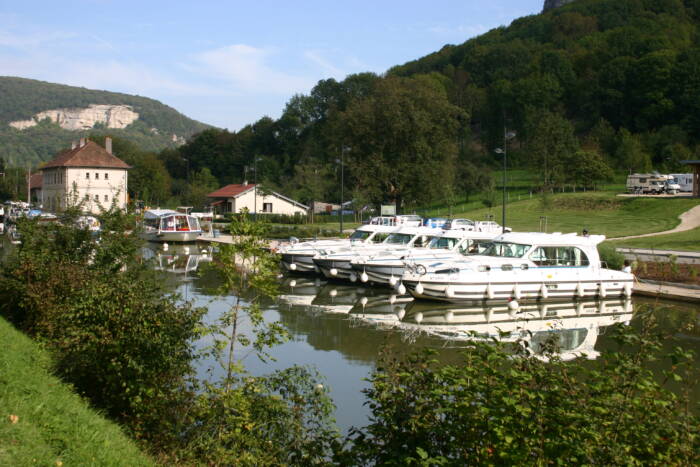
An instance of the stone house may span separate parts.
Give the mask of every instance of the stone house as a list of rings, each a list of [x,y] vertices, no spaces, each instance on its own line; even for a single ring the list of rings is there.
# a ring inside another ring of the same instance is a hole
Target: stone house
[[[307,214],[309,207],[278,193],[271,191],[262,189],[259,185],[244,183],[242,184],[230,184],[206,195],[211,200],[210,205],[220,214],[231,212],[240,212],[246,207],[250,213],[281,214],[287,215],[302,214]]]
[[[46,210],[56,212],[62,211],[68,206],[83,202],[83,211],[98,215],[100,208],[108,209],[114,203],[119,209],[126,209],[128,200],[127,189],[129,165],[112,154],[112,138],[106,137],[104,149],[93,141],[82,138],[69,149],[64,151],[40,168],[42,175],[41,203]]]

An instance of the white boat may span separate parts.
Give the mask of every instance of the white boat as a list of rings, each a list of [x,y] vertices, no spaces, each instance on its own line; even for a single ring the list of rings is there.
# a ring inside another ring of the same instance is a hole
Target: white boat
[[[352,260],[365,256],[376,254],[383,255],[392,252],[404,252],[417,247],[425,246],[434,238],[443,234],[443,230],[426,227],[402,227],[390,234],[381,244],[367,245],[329,252],[320,251],[321,255],[312,259],[314,263],[324,276],[334,279],[344,279],[355,283],[359,278],[352,267]]]
[[[550,300],[616,296],[631,296],[634,276],[630,273],[608,269],[601,264],[596,246],[606,238],[602,235],[582,236],[575,234],[507,233],[498,237],[483,253],[457,261],[439,261],[418,263],[406,268],[399,290],[403,287],[416,298],[458,302],[502,301],[517,300]]]
[[[198,219],[190,215],[171,210],[163,209],[147,210],[144,215],[142,236],[148,241],[161,242],[194,242],[202,233],[201,227]]]
[[[370,282],[378,284],[386,284],[393,287],[397,285],[403,275],[406,264],[417,263],[439,260],[460,260],[464,255],[477,252],[479,247],[490,243],[498,234],[485,232],[458,230],[448,230],[438,236],[433,237],[426,247],[418,248],[413,248],[406,251],[396,251],[371,254],[357,257],[351,261],[351,267],[361,282]]]
[[[336,239],[308,241],[299,243],[292,243],[282,247],[277,251],[281,256],[281,264],[285,270],[295,272],[319,272],[313,261],[314,257],[318,257],[323,253],[327,253],[341,249],[346,249],[353,246],[370,245],[384,241],[391,232],[397,230],[397,227],[388,225],[376,224],[368,224],[359,227],[348,239]]]
[[[101,229],[101,225],[99,221],[96,217],[88,215],[84,215],[77,218],[75,222],[77,227],[81,229],[89,230],[91,232],[99,232]]]

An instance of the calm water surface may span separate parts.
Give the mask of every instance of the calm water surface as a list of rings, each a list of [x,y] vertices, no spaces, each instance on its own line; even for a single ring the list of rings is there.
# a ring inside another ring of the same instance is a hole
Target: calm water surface
[[[263,374],[296,364],[314,365],[325,378],[337,407],[336,418],[341,430],[346,431],[352,426],[365,426],[369,414],[362,390],[369,386],[365,381],[373,369],[379,353],[388,345],[391,352],[405,353],[425,345],[438,350],[438,358],[444,362],[456,362],[467,335],[473,332],[483,338],[498,334],[498,330],[511,332],[511,339],[522,337],[529,339],[533,349],[554,332],[562,349],[562,358],[571,358],[583,352],[593,360],[599,353],[612,345],[605,331],[614,323],[638,324],[641,313],[648,312],[648,304],[654,305],[653,312],[664,328],[673,332],[682,346],[700,353],[700,313],[696,305],[668,301],[611,299],[567,303],[522,305],[516,312],[505,306],[465,306],[413,301],[408,297],[397,297],[388,289],[329,282],[313,276],[284,276],[281,280],[281,294],[277,300],[265,304],[266,319],[281,321],[290,333],[291,340],[272,349],[276,362],[264,364],[251,355],[244,362],[252,374]],[[210,291],[217,285],[216,276],[200,266],[212,256],[186,255],[182,247],[166,252],[152,244],[147,256],[153,256],[158,267],[165,271],[167,282],[185,298],[208,308],[207,321],[213,322],[230,307],[232,297],[215,297]],[[202,361],[199,367],[201,378],[215,378],[222,373],[215,361]],[[191,246],[189,251],[194,252],[200,247]],[[202,341],[197,344],[204,347],[208,342]]]

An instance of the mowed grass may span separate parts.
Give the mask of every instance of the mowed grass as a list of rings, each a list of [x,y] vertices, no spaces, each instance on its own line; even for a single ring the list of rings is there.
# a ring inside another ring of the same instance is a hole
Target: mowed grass
[[[603,234],[610,238],[670,230],[679,224],[678,215],[699,204],[700,200],[676,198],[667,199],[655,198],[637,198],[617,197],[614,193],[594,192],[586,193],[569,193],[549,195],[545,204],[540,196],[534,196],[530,199],[512,202],[507,205],[506,224],[517,231],[540,231],[541,217],[546,217],[547,232],[580,232],[585,228],[592,234]],[[454,213],[454,217],[464,217],[476,220],[485,220],[490,214],[496,222],[501,222],[501,205],[488,208],[482,208]]]
[[[692,230],[670,234],[626,240],[620,240],[609,242],[618,247],[624,247],[648,249],[684,251],[700,251],[700,227]]]
[[[120,429],[117,425],[106,420],[90,409],[68,386],[48,373],[49,359],[46,353],[27,337],[13,328],[8,322],[0,317],[0,341],[4,342],[0,356],[0,466],[85,466],[89,465],[110,466],[146,466],[154,464]]]

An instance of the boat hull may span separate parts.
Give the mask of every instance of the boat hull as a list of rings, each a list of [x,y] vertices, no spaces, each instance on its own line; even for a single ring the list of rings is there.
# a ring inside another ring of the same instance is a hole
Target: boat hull
[[[314,258],[314,263],[325,277],[332,279],[338,279],[347,280],[354,282],[357,280],[357,276],[353,270],[350,259]]]
[[[312,273],[319,272],[313,260],[315,253],[311,254],[289,253],[282,253],[280,263],[285,270],[292,272]]]
[[[408,292],[416,298],[457,303],[506,302],[513,300],[534,300],[547,301],[566,300],[586,298],[627,297],[631,296],[633,279],[594,279],[574,281],[492,282],[464,282],[405,279],[402,282]]]
[[[190,242],[195,242],[201,235],[201,231],[188,231],[166,232],[162,231],[158,232],[154,231],[155,232],[145,232],[141,235],[145,240],[153,242],[170,243],[175,243],[179,242],[183,243]]]

